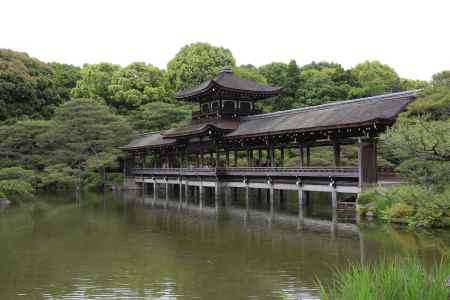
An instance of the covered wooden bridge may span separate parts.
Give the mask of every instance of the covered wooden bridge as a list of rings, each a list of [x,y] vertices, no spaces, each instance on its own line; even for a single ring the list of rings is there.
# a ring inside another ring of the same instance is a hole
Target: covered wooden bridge
[[[262,113],[255,105],[256,101],[277,96],[280,92],[279,88],[259,84],[253,81],[237,77],[228,69],[224,69],[220,74],[193,89],[180,91],[174,95],[180,100],[198,102],[199,110],[193,113],[191,123],[184,127],[143,134],[121,148],[129,154],[123,165],[127,186],[152,184],[154,188],[161,184],[165,185],[168,196],[169,185],[179,185],[179,196],[187,200],[194,189],[201,201],[204,187],[214,187],[217,199],[222,189],[237,188],[249,188],[266,189],[273,199],[273,190],[294,190],[299,192],[299,204],[303,205],[306,191],[332,192],[332,206],[337,207],[338,193],[358,193],[367,186],[377,184],[378,179],[377,156],[377,136],[394,123],[397,116],[417,96],[415,91],[401,92],[271,113]],[[312,152],[324,147],[332,149],[333,159],[328,166],[315,166],[311,160]],[[341,158],[342,147],[352,145],[358,155],[354,165],[343,165]],[[293,154],[297,156],[296,165],[285,165],[288,151],[291,163]]]

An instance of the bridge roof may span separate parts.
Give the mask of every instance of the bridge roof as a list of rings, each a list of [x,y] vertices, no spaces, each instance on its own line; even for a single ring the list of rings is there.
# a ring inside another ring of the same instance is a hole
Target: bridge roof
[[[407,91],[351,100],[340,101],[327,104],[271,113],[257,115],[241,118],[241,122],[238,128],[234,131],[226,135],[226,138],[246,137],[278,134],[292,132],[304,132],[328,129],[349,128],[358,126],[371,125],[374,123],[388,123],[393,121],[415,97],[417,91]]]
[[[142,148],[168,146],[176,143],[176,138],[205,134],[210,129],[225,132],[224,139],[237,139],[249,137],[257,137],[298,132],[312,132],[320,130],[353,128],[355,127],[370,126],[374,124],[385,124],[390,125],[395,119],[416,96],[417,91],[408,91],[371,97],[342,101],[321,105],[263,114],[244,117],[239,120],[212,119],[182,127],[160,132],[149,133],[139,136],[127,145],[121,148],[127,150],[133,150]]]
[[[169,145],[174,144],[176,140],[174,139],[164,139],[160,133],[161,132],[148,132],[150,133],[145,133],[140,135],[133,139],[130,143],[126,145],[121,147],[121,149],[128,150],[136,150],[148,147],[154,147],[165,146]]]

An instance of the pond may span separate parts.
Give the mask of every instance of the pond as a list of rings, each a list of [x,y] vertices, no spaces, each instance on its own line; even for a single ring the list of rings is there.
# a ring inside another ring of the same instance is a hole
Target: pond
[[[369,223],[357,224],[351,221],[333,224],[328,199],[323,195],[311,195],[310,206],[306,209],[304,226],[299,226],[294,195],[287,195],[287,205],[277,207],[274,215],[270,216],[266,206],[252,198],[249,211],[239,197],[229,205],[216,210],[211,200],[201,211],[196,204],[179,207],[177,197],[167,203],[163,200],[154,201],[152,196],[131,192],[100,194],[87,193],[77,197],[70,193],[64,194],[41,195],[31,202],[25,204],[0,208],[0,299],[318,299],[317,279],[326,282],[331,279],[334,270],[345,268],[351,262],[371,262],[382,256],[405,256],[410,253],[418,256],[428,264],[439,259],[450,250],[450,234],[446,231],[411,231],[405,228]]]

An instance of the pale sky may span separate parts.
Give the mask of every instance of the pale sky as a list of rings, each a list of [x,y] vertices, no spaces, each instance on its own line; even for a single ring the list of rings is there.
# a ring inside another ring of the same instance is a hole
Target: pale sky
[[[242,0],[203,1],[199,0],[153,0],[130,0],[126,1],[112,0],[0,0],[0,47],[27,52],[32,56],[47,62],[54,61],[79,65],[104,61],[125,65],[135,61],[143,61],[163,68],[183,45],[200,41],[230,49],[239,64],[252,64],[258,66],[275,61],[286,62],[294,58],[299,65],[322,60],[337,62],[348,68],[366,60],[378,60],[395,68],[401,77],[428,80],[432,74],[450,68],[450,0],[375,0],[371,1],[361,0],[258,1]]]

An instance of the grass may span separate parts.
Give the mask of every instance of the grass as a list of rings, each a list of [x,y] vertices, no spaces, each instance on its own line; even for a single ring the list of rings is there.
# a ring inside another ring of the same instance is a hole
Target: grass
[[[336,271],[334,279],[330,285],[326,287],[319,281],[322,300],[345,300],[349,299],[356,300],[443,300],[449,299],[450,289],[447,285],[448,276],[450,275],[450,264],[445,258],[439,263],[435,263],[431,268],[427,268],[415,258],[402,259],[396,258],[394,259],[382,259],[379,263],[366,265],[357,264],[350,266],[348,270],[340,271]]]

